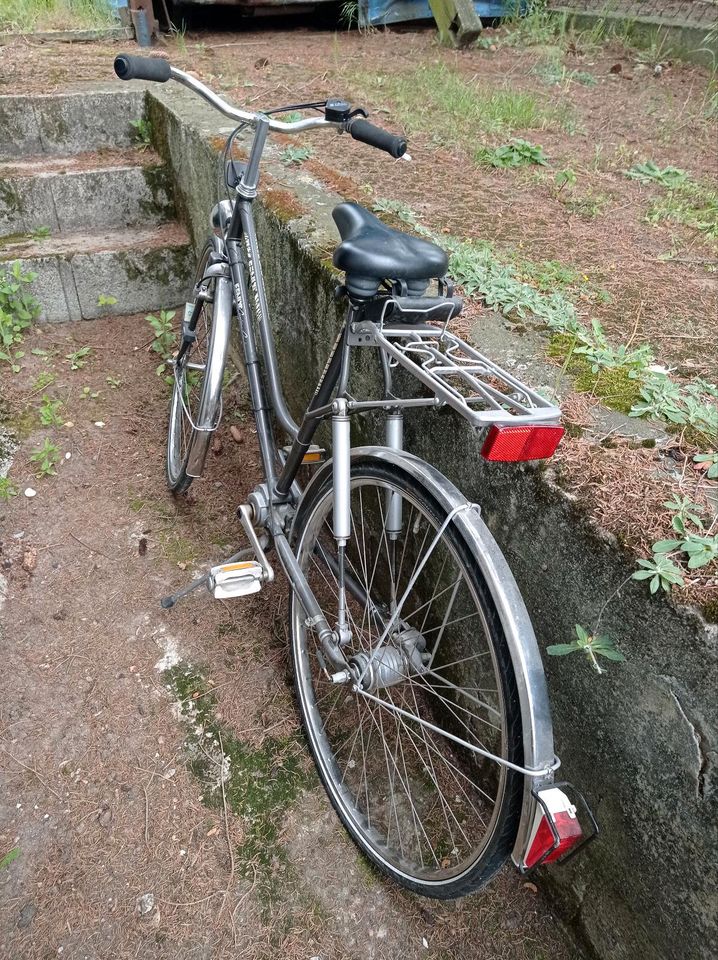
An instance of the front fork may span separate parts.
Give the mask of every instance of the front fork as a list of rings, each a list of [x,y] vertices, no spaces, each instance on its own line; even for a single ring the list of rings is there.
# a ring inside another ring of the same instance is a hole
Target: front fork
[[[332,427],[333,484],[334,495],[333,532],[337,544],[338,615],[337,632],[340,645],[346,645],[352,637],[348,622],[345,580],[346,546],[351,534],[351,499],[350,476],[351,430],[346,399],[336,399],[333,406]]]
[[[350,476],[351,428],[346,399],[340,398],[334,401],[332,423],[333,486],[334,493],[333,534],[337,544],[338,617],[337,634],[341,645],[348,643],[351,638],[351,631],[348,620],[345,579],[346,563],[346,546],[352,532],[351,511],[351,480]],[[401,533],[402,525],[402,503],[400,494],[388,490],[385,502],[384,530],[392,551]],[[392,408],[386,418],[385,431],[386,446],[399,451],[403,449],[403,412],[398,408]],[[396,602],[396,597],[392,597],[392,610]]]

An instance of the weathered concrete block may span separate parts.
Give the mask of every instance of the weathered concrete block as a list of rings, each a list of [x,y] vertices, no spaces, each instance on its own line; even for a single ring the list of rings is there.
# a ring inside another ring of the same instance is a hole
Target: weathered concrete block
[[[38,276],[33,285],[33,294],[43,306],[40,322],[62,322],[162,309],[176,305],[187,298],[194,268],[194,253],[189,243],[175,237],[157,244],[149,243],[145,237],[135,245],[109,244],[103,249],[80,249],[24,255],[22,259],[24,268],[36,272]],[[115,297],[117,303],[100,305],[97,300],[101,295]]]
[[[157,165],[104,167],[96,170],[83,170],[44,174],[40,163],[37,174],[30,176],[13,176],[3,179],[0,173],[0,236],[15,233],[29,233],[45,225],[52,232],[70,232],[81,228],[94,229],[156,223],[173,219],[175,211],[165,168]]]
[[[0,160],[40,154],[72,154],[96,150],[128,147],[132,145],[135,132],[129,121],[142,117],[144,98],[142,90],[123,88],[118,80],[116,86],[109,85],[107,90],[54,95],[0,96],[0,128],[4,132],[0,142]],[[122,102],[119,108],[116,100],[119,96]]]

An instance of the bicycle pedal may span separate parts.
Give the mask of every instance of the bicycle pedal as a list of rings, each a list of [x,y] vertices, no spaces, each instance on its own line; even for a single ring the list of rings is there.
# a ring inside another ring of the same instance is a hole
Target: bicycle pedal
[[[210,572],[209,587],[216,599],[225,599],[249,595],[257,592],[261,589],[265,576],[262,566],[257,561],[245,561],[237,563],[229,563],[213,567]]]

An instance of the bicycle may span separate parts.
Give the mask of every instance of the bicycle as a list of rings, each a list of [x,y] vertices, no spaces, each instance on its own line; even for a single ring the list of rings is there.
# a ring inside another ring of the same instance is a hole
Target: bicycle
[[[485,436],[481,455],[492,461],[532,460],[552,456],[562,434],[560,410],[448,329],[463,305],[446,276],[448,255],[430,241],[391,229],[356,203],[342,203],[332,212],[341,237],[333,262],[346,276],[336,295],[347,303],[347,316],[301,423],[294,421],[282,393],[252,211],[258,191],[260,161],[270,131],[290,134],[321,128],[343,133],[400,158],[407,141],[369,123],[366,113],[337,98],[253,114],[230,105],[199,81],[163,60],[119,55],[114,64],[120,79],[177,80],[239,124],[227,140],[224,167],[227,195],[211,211],[212,234],[200,257],[192,301],[186,305],[173,372],[166,469],[169,488],[180,493],[202,472],[208,444],[221,419],[221,393],[232,323],[238,325],[264,477],[237,512],[251,546],[161,603],[167,608],[204,583],[219,598],[253,594],[275,578],[268,554],[273,549],[290,585],[290,638],[299,713],[319,776],[342,823],[369,861],[400,884],[426,896],[453,899],[485,885],[510,856],[521,872],[573,856],[598,830],[581,794],[582,817],[569,796],[575,788],[553,780],[560,761],[555,757],[547,689],[535,636],[518,587],[478,508],[432,466],[403,450],[403,412],[418,407],[451,407]],[[354,351],[377,350],[384,384],[381,398],[358,399],[349,390]],[[385,445],[351,448],[351,416],[369,411],[385,415]],[[254,133],[245,164],[232,160],[232,145],[239,130]],[[312,443],[318,427],[331,422],[331,459]],[[274,114],[311,110],[321,115],[289,122],[275,119]],[[297,481],[301,465],[319,464],[304,490]],[[288,448],[277,442],[274,425],[291,440]],[[411,397],[396,384],[419,382]]]

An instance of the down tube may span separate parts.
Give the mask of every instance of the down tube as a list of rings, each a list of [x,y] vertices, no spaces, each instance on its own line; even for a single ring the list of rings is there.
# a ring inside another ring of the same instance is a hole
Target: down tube
[[[273,489],[277,454],[270,417],[272,406],[267,403],[262,378],[262,373],[258,356],[249,307],[249,294],[238,242],[234,240],[227,240],[227,247],[232,275],[242,346],[257,430],[257,435],[263,466],[264,473],[269,489]]]
[[[279,376],[274,339],[271,331],[266,294],[251,201],[237,201],[240,205],[240,217],[246,248],[251,286],[265,364],[269,395],[279,424],[293,440],[300,430],[287,407]]]

